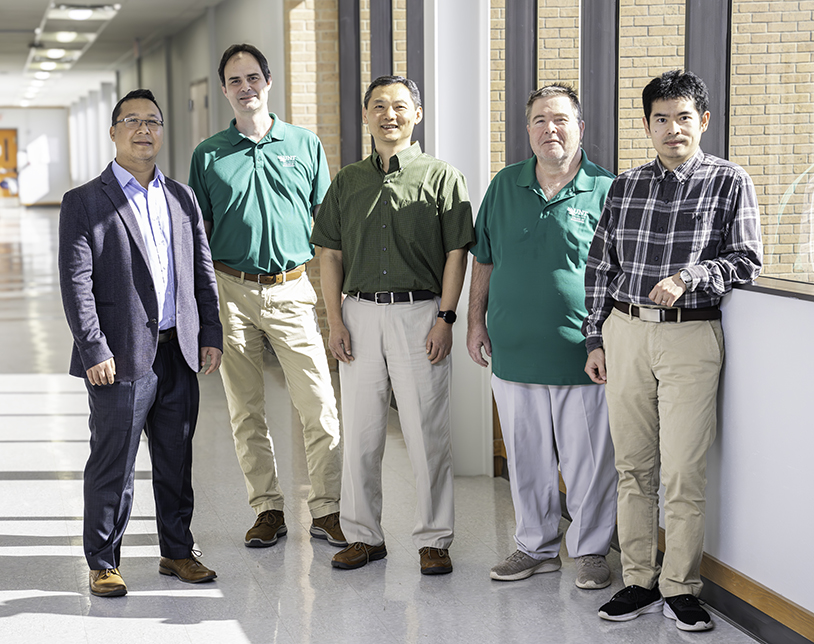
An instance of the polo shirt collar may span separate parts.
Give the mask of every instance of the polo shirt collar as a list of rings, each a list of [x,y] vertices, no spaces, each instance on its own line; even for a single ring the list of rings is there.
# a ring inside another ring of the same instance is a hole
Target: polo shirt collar
[[[419,141],[413,141],[411,145],[397,153],[390,161],[390,173],[404,168],[409,163],[420,156],[422,152]],[[377,169],[382,170],[381,158],[375,147],[371,155],[371,159]],[[394,159],[396,163],[394,167]]]
[[[595,173],[589,173],[588,171],[594,164],[588,160],[587,156],[583,150],[581,150],[582,154],[581,162],[577,172],[573,179],[560,191],[559,195],[570,188],[575,192],[593,191],[596,181]],[[540,189],[535,170],[537,161],[536,156],[533,156],[525,162],[518,176],[517,185],[531,190]]]
[[[689,159],[676,168],[673,173],[678,182],[682,183],[691,177],[694,172],[701,164],[705,155],[700,147],[695,154]],[[670,171],[664,167],[657,155],[653,165],[654,179],[658,182],[662,181]]]
[[[253,144],[257,144],[284,140],[287,126],[283,121],[279,119],[275,113],[268,114],[273,120],[272,127],[260,141],[256,142],[243,134],[236,128],[236,119],[231,120],[227,133],[227,138],[233,146],[237,146],[243,141],[249,141]]]

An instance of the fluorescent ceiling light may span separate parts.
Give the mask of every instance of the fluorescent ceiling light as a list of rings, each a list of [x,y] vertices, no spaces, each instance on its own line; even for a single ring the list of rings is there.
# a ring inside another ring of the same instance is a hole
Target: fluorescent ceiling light
[[[25,100],[21,100],[19,103],[20,107],[21,107],[25,108],[30,106],[30,102]]]
[[[67,54],[65,49],[52,48],[47,50],[46,54],[48,58],[55,59],[60,59],[62,58]]]
[[[70,19],[78,21],[83,21],[89,19],[93,14],[93,9],[71,9],[67,12]]]
[[[77,32],[69,31],[63,31],[61,32],[57,32],[55,36],[57,41],[63,43],[68,43],[72,42],[77,39],[78,34]]]
[[[49,78],[50,78],[51,74],[49,72],[45,71],[40,71],[35,73],[35,75],[34,75],[36,79],[45,80]]]
[[[56,69],[57,65],[55,62],[42,62],[38,64],[42,70],[48,71],[52,71]]]

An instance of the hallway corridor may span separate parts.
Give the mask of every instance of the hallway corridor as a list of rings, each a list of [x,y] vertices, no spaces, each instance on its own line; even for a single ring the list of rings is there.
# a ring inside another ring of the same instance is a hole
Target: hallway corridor
[[[200,376],[202,402],[195,442],[194,475],[196,509],[192,527],[204,563],[219,573],[216,582],[191,586],[158,574],[158,552],[148,453],[144,443],[138,457],[134,511],[124,543],[121,570],[130,591],[125,598],[98,598],[89,595],[87,567],[82,552],[82,473],[88,450],[87,396],[82,382],[67,375],[71,341],[62,311],[56,272],[58,208],[0,207],[0,335],[4,343],[0,369],[0,641],[4,644],[89,643],[360,644],[444,643],[667,644],[686,642],[745,644],[755,641],[714,613],[716,628],[709,633],[685,634],[660,615],[647,615],[627,624],[602,622],[595,610],[621,586],[619,554],[610,553],[613,587],[599,591],[582,591],[574,586],[575,565],[565,557],[561,571],[511,583],[490,581],[489,568],[514,550],[514,517],[507,480],[482,477],[456,477],[456,538],[451,550],[455,570],[450,576],[422,577],[411,539],[415,491],[410,466],[396,419],[391,420],[384,466],[384,525],[389,556],[353,572],[332,569],[329,558],[338,550],[309,536],[310,517],[305,502],[308,483],[300,425],[286,393],[283,375],[270,353],[266,364],[267,409],[276,447],[281,484],[286,494],[287,536],[269,549],[245,549],[242,536],[254,521],[235,454],[219,375]]]

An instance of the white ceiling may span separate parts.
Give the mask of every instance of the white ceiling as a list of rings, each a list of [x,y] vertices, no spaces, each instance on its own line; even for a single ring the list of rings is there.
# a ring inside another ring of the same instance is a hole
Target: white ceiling
[[[115,82],[115,68],[133,60],[136,40],[140,40],[141,51],[146,51],[156,41],[176,33],[203,14],[208,6],[219,4],[220,0],[58,0],[73,5],[120,4],[122,8],[71,70],[63,72],[53,72],[36,97],[30,100],[30,106],[68,106],[104,82]],[[0,0],[0,106],[18,106],[31,82],[24,70],[30,47],[35,39],[35,30],[39,27],[52,0]]]

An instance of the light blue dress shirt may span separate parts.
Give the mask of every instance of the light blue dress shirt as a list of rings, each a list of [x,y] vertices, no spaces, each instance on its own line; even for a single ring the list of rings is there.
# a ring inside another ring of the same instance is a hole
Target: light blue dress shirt
[[[159,317],[159,329],[164,330],[174,327],[176,323],[174,262],[171,241],[172,237],[171,224],[164,188],[165,179],[159,168],[155,166],[155,176],[146,189],[140,185],[133,175],[123,168],[114,160],[112,164],[112,170],[126,197],[139,225],[143,241],[146,248],[158,303]]]

